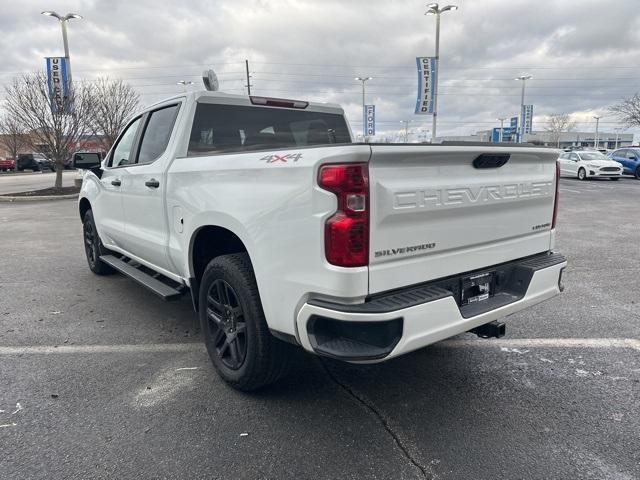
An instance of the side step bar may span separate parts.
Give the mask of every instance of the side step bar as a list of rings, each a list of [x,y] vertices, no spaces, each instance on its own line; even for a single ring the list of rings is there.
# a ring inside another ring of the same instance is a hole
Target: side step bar
[[[139,269],[123,260],[112,255],[104,255],[99,257],[101,261],[117,270],[153,292],[154,293],[167,301],[176,300],[184,294],[184,289],[179,287],[175,288],[162,282],[155,277]]]

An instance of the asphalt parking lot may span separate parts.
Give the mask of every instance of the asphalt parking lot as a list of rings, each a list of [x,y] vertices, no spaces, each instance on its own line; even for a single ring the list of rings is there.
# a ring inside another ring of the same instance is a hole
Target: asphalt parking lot
[[[640,181],[625,178],[617,182],[562,179],[557,249],[569,258],[564,295],[508,318],[506,338],[483,341],[468,333],[384,364],[354,367],[301,354],[296,369],[286,380],[252,396],[232,391],[216,377],[194,328],[190,300],[167,304],[122,276],[96,277],[87,268],[82,247],[81,227],[74,200],[0,205],[0,477],[4,479],[48,478],[330,478],[547,479],[551,478],[612,479],[640,479],[640,208]]]

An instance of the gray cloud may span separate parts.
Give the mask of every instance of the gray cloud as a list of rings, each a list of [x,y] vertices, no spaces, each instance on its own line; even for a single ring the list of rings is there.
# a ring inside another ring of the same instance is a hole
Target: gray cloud
[[[150,103],[181,89],[174,83],[183,77],[199,84],[199,73],[208,65],[219,71],[223,90],[242,94],[244,83],[244,58],[249,58],[255,93],[342,103],[356,129],[360,129],[360,90],[352,76],[363,74],[375,77],[368,86],[368,101],[377,104],[378,130],[400,131],[400,120],[410,119],[416,133],[430,126],[430,117],[413,115],[416,84],[415,57],[433,54],[434,19],[423,15],[426,2],[382,0],[335,1],[273,0],[199,0],[181,3],[150,1],[65,1],[55,0],[20,2],[0,0],[0,49],[3,53],[0,84],[6,84],[15,73],[44,68],[43,56],[61,54],[60,31],[54,20],[39,15],[40,10],[76,11],[86,18],[70,23],[69,39],[75,79],[90,79],[100,74],[128,79]],[[525,71],[535,76],[528,84],[527,101],[533,103],[538,127],[550,113],[574,113],[587,129],[593,112],[603,113],[602,127],[611,129],[617,120],[605,112],[608,105],[636,92],[640,70],[640,17],[635,0],[623,0],[607,2],[572,0],[552,2],[480,0],[457,0],[460,10],[442,16],[439,133],[460,134],[497,125],[496,117],[517,115],[519,107],[519,83],[512,78]]]

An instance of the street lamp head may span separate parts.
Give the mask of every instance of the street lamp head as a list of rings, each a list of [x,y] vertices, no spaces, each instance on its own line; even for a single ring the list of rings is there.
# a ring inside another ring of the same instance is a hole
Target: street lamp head
[[[458,10],[458,6],[454,5],[447,5],[441,9],[441,12],[452,11]]]
[[[42,11],[41,14],[47,16],[51,16],[57,18],[58,20],[62,20],[62,18],[59,14],[54,11]]]
[[[531,79],[533,78],[532,75],[522,75],[520,76],[515,78],[515,80],[522,80],[522,81]]]
[[[362,81],[362,82],[366,81],[371,80],[374,78],[372,77],[354,77],[354,80],[358,81]]]
[[[45,11],[41,12],[42,15],[51,16],[56,18],[60,21],[63,22],[72,19],[80,19],[84,18],[80,15],[75,13],[69,13],[64,16],[59,15],[57,12],[53,11]]]

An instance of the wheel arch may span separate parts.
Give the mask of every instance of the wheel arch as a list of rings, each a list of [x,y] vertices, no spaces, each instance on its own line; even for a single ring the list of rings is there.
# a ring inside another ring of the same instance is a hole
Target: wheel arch
[[[92,209],[90,201],[85,197],[82,197],[79,202],[78,206],[79,210],[79,213],[81,221],[84,219],[84,216],[87,211]]]
[[[198,312],[198,297],[200,281],[208,263],[213,259],[219,256],[224,255],[244,252],[248,254],[250,263],[253,265],[251,253],[248,243],[242,236],[235,231],[224,226],[213,223],[210,223],[201,225],[193,231],[190,239],[188,259],[189,279],[191,293],[194,309]]]

